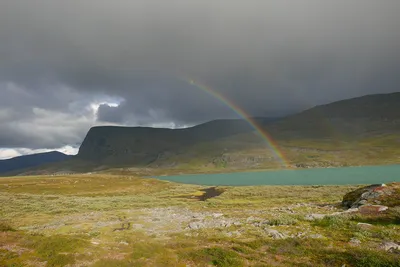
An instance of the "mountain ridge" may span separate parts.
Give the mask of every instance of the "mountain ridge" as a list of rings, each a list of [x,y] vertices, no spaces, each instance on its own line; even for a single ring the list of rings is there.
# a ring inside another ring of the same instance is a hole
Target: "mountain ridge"
[[[369,165],[400,164],[400,93],[369,95],[335,102],[319,106],[282,118],[252,118],[264,133],[257,132],[245,119],[216,120],[188,128],[174,129],[143,127],[98,126],[90,128],[77,155],[64,162],[49,165],[50,172],[62,171],[81,172],[123,168],[138,170],[148,169],[175,173],[184,172],[212,172],[257,169],[281,169],[282,165],[268,140],[273,140],[275,146],[284,154],[289,168],[334,167]],[[267,132],[268,138],[264,137]]]
[[[102,163],[100,164],[146,166],[160,161],[160,159],[177,158],[174,164],[180,161],[179,155],[186,155],[185,157],[198,157],[198,151],[206,149],[211,158],[229,151],[239,151],[254,150],[258,147],[263,147],[265,141],[255,134],[255,130],[247,121],[243,120],[218,120],[182,129],[171,129],[140,127],[123,127],[103,126],[90,129],[79,151],[77,158]],[[331,139],[337,142],[351,142],[360,137],[377,136],[383,134],[392,134],[400,132],[400,93],[393,93],[389,94],[368,95],[317,106],[299,113],[282,118],[263,121],[262,117],[257,119],[257,124],[283,147],[294,140],[313,139],[317,142]]]
[[[51,152],[46,152],[19,156],[8,159],[0,160],[0,174],[2,174],[19,170],[35,167],[46,164],[60,162],[72,157],[58,151],[49,151]]]

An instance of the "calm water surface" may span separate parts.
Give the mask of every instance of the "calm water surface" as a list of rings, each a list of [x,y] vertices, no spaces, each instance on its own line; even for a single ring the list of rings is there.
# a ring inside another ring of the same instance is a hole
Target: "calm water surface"
[[[234,173],[214,174],[203,174],[187,175],[169,176],[155,177],[159,179],[188,184],[213,185],[229,185],[234,186],[257,185],[335,185],[358,184],[370,184],[379,183],[400,182],[400,165],[391,165],[387,166],[370,166],[356,167],[334,168],[309,169],[293,170],[282,170],[255,172]]]

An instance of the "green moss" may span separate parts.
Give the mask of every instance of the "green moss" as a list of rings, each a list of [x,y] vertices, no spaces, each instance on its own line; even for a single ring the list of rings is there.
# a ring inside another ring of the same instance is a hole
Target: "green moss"
[[[0,221],[0,232],[12,232],[16,230],[8,224],[8,223]]]
[[[243,266],[243,263],[239,255],[235,252],[231,250],[219,247],[213,247],[209,248],[205,248],[197,251],[190,254],[191,258],[196,261],[205,262],[214,265],[214,266],[227,267]]]
[[[24,266],[24,265],[20,258],[18,253],[11,251],[3,249],[0,249],[0,266],[5,266],[20,267]]]
[[[46,237],[35,237],[33,243],[30,245],[34,248],[36,252],[43,260],[48,261],[48,266],[64,266],[75,262],[75,257],[71,254],[78,251],[83,247],[88,246],[88,242],[82,238],[67,236],[57,235]]]
[[[56,254],[58,255],[54,255],[47,259],[47,266],[49,267],[53,267],[64,266],[75,263],[75,259],[73,255],[72,255]]]
[[[135,260],[145,258],[151,258],[165,250],[165,248],[161,245],[156,243],[152,243],[147,241],[138,241],[140,242],[135,242],[132,247],[132,252],[130,257]]]
[[[354,251],[350,251],[351,257],[349,257],[349,261],[355,266],[360,267],[399,267],[400,265],[400,257],[395,255],[392,255],[388,253],[369,250],[358,250]]]
[[[348,217],[342,216],[327,216],[322,219],[317,220],[314,222],[314,226],[318,226],[323,227],[335,229],[342,229],[348,227],[350,224],[350,220]]]
[[[125,260],[106,259],[102,259],[93,264],[92,267],[132,267],[133,265],[129,261]]]

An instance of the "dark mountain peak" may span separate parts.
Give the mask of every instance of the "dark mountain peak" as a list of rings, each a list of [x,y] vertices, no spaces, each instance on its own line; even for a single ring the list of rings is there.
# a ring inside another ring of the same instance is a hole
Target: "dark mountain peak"
[[[190,145],[203,142],[208,142],[237,134],[249,132],[254,130],[252,126],[244,120],[236,119],[227,119],[225,120],[217,120],[208,122],[188,128],[177,129],[173,129],[142,127],[120,127],[110,126],[94,127],[90,129],[81,146],[78,154],[78,158],[97,161],[108,161],[121,163],[132,161],[139,161],[144,164],[157,159],[161,153],[172,150],[176,151]]]
[[[71,156],[65,154],[58,151],[49,151],[51,152],[46,152],[34,154],[20,156],[9,159],[4,160],[0,160],[0,173],[4,173],[38,166],[49,163],[53,163],[62,161],[67,159],[71,157]]]

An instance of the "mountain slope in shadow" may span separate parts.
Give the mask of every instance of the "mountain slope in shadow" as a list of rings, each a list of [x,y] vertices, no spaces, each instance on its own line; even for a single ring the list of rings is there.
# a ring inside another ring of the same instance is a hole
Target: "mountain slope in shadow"
[[[39,153],[35,154],[20,156],[9,159],[4,160],[0,160],[0,174],[35,167],[46,164],[51,163],[61,162],[67,159],[71,158],[71,156],[62,153],[57,151],[53,151],[51,152]]]

